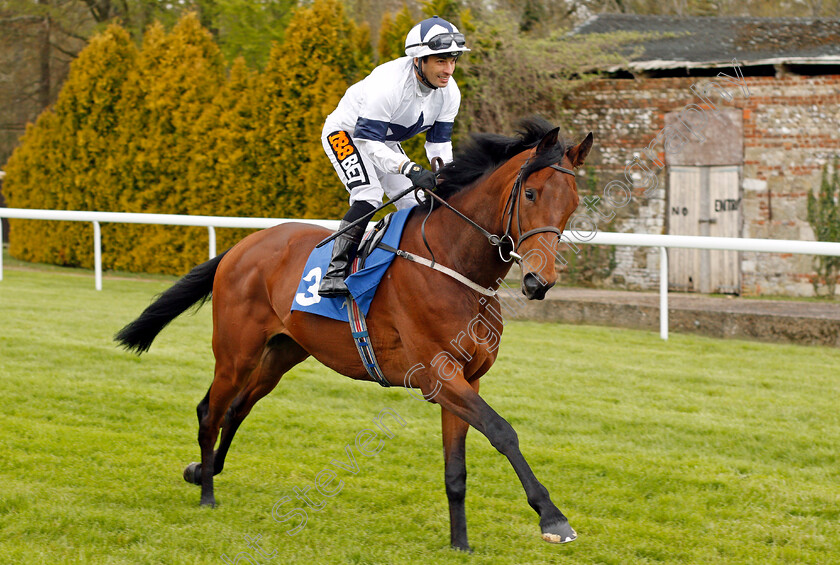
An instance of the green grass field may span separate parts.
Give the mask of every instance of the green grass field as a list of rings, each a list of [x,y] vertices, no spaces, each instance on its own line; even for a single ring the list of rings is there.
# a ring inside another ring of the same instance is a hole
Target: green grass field
[[[170,282],[106,279],[103,292],[95,292],[89,272],[64,270],[6,270],[0,287],[0,563],[223,563],[248,550],[255,560],[238,563],[362,564],[817,563],[840,563],[840,374],[840,350],[721,340],[673,334],[667,343],[651,332],[531,323],[509,323],[498,362],[482,384],[482,396],[517,429],[524,455],[580,535],[575,543],[557,546],[540,541],[537,519],[507,461],[475,430],[468,436],[468,518],[472,555],[449,550],[438,408],[415,400],[404,390],[384,390],[374,384],[354,383],[309,360],[287,374],[273,394],[259,403],[236,437],[225,471],[216,478],[217,509],[199,508],[199,488],[182,481],[183,466],[197,458],[195,407],[212,380],[210,308],[179,319],[158,338],[150,353],[139,358],[117,349],[110,338]],[[310,511],[305,528],[293,537],[284,533],[294,522],[280,524],[272,518],[272,507],[296,487],[305,489],[386,406],[407,421],[373,458],[358,456],[359,473],[337,472],[345,486],[318,511]],[[257,537],[269,559],[248,548],[245,536]]]

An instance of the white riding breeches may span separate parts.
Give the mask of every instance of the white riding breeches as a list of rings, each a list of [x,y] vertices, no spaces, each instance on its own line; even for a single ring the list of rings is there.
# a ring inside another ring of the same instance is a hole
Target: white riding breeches
[[[330,132],[324,131],[322,138],[322,145],[343,184],[350,194],[349,200],[351,205],[357,201],[366,201],[377,207],[383,202],[384,194],[390,198],[411,186],[411,180],[400,174],[389,173],[379,170],[365,154],[357,149],[349,133],[342,130]],[[419,204],[412,192],[394,203],[397,209],[403,209]],[[394,150],[404,154],[399,142],[385,142]]]

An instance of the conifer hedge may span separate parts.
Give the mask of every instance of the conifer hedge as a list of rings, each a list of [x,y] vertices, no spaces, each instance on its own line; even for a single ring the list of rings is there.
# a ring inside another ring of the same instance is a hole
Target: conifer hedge
[[[169,34],[159,24],[150,27],[138,49],[125,29],[113,24],[91,42],[74,63],[56,104],[31,125],[5,168],[4,190],[9,207],[234,216],[302,217],[334,217],[344,212],[347,196],[322,149],[320,140],[321,126],[348,86],[367,74],[373,66],[368,30],[351,22],[338,0],[316,0],[311,6],[297,10],[288,27],[284,42],[273,47],[266,70],[258,75],[238,59],[228,71],[218,47],[193,13],[183,17]],[[103,268],[181,274],[207,258],[207,228],[103,224]],[[88,223],[14,220],[11,227],[10,254],[23,260],[86,267],[93,265],[92,230]],[[219,229],[217,235],[220,250],[243,238],[247,230]]]

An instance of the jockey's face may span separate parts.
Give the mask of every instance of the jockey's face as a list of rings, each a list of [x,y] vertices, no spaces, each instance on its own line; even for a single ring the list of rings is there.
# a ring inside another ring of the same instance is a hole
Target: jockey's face
[[[439,88],[446,87],[455,69],[457,59],[455,57],[439,55],[429,55],[422,60],[414,59],[419,66],[425,77],[430,83]]]

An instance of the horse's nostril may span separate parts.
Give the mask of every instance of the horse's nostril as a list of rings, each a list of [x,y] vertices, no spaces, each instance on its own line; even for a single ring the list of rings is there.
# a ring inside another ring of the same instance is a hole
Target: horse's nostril
[[[554,285],[545,282],[541,277],[534,273],[527,273],[523,278],[523,293],[528,298],[532,300],[542,300],[545,296],[546,292]]]
[[[532,297],[534,293],[538,292],[541,285],[539,280],[537,276],[532,273],[529,273],[524,276],[523,281],[523,285],[525,293],[528,297]]]
[[[529,289],[535,289],[536,286],[538,286],[538,282],[533,274],[529,273],[524,276],[524,286]]]

